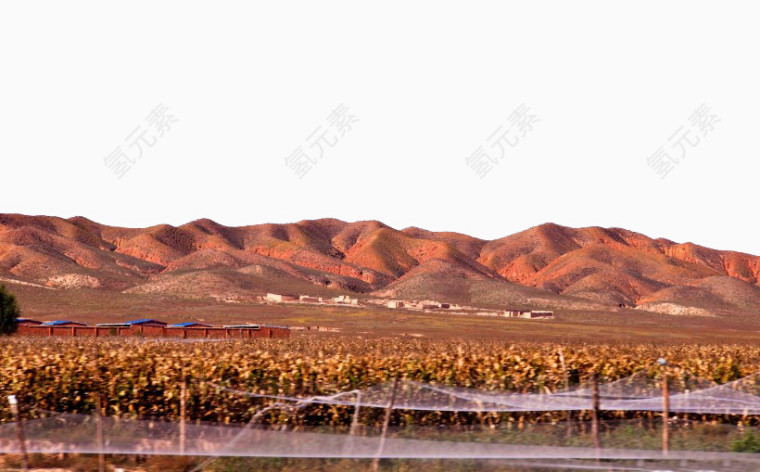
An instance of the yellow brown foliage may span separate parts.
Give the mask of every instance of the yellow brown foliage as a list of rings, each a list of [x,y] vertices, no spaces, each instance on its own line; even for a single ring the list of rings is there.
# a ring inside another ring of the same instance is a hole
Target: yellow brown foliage
[[[213,382],[261,394],[300,396],[333,393],[371,386],[396,378],[482,389],[528,392],[556,391],[564,387],[566,371],[572,385],[584,382],[592,371],[611,381],[644,370],[654,377],[660,374],[656,359],[667,357],[673,377],[691,375],[724,383],[755,372],[760,358],[760,347],[741,345],[646,345],[521,343],[517,344],[439,341],[323,339],[259,340],[251,342],[201,342],[9,338],[0,340],[0,399],[15,393],[31,417],[43,411],[90,413],[94,407],[93,391],[100,391],[106,415],[176,419],[179,413],[179,392],[184,378],[189,387],[188,413],[191,419],[230,422],[245,421],[266,402],[221,392],[206,382]],[[306,409],[293,419],[279,415],[271,416],[269,421],[293,421],[310,424],[347,424],[350,420],[351,408],[317,406]],[[395,421],[433,422],[466,421],[467,415],[445,415],[433,412],[399,413]],[[5,402],[0,402],[0,419],[7,420],[9,413]],[[564,355],[566,370],[561,367],[560,352]]]

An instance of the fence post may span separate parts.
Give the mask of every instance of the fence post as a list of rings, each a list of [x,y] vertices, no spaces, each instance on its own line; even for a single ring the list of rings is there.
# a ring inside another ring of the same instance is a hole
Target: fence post
[[[663,399],[662,408],[663,429],[662,434],[662,452],[664,456],[667,456],[669,451],[669,426],[668,422],[669,418],[669,398],[668,379],[667,360],[664,358],[660,358],[656,361],[662,368],[662,395]]]
[[[7,397],[9,402],[12,414],[16,423],[17,440],[19,444],[19,448],[22,458],[22,466],[23,470],[29,470],[29,463],[25,440],[25,436],[17,399],[15,395],[11,395]]]
[[[361,391],[357,390],[354,393],[355,398],[354,401],[354,412],[352,421],[351,426],[349,432],[349,436],[344,444],[343,451],[343,455],[345,456],[353,449],[355,437],[358,433],[359,425],[359,420],[361,401],[362,396]]]
[[[101,380],[98,361],[99,357],[99,347],[95,344],[93,351],[94,379],[94,393],[96,408],[96,437],[98,452],[98,472],[105,472],[105,459],[103,451],[104,447],[103,427],[102,408],[102,403],[100,391],[101,387]]]
[[[599,415],[600,405],[599,392],[598,375],[595,371],[592,375],[592,433],[594,444],[594,446],[597,450],[601,448],[601,443],[599,435]]]
[[[350,436],[356,436],[359,425],[359,420],[361,400],[362,396],[361,391],[357,391],[355,395],[355,408],[351,426],[350,431]]]
[[[96,417],[96,426],[98,454],[98,468],[99,472],[105,472],[105,459],[103,451],[104,445],[103,428],[102,409],[102,405],[100,393],[96,391],[95,395],[96,399],[97,416]]]
[[[377,453],[372,465],[372,471],[377,471],[379,468],[379,461],[382,455],[384,449],[390,418],[396,398],[400,377],[398,374],[394,381],[390,400],[385,414],[383,426]]]
[[[559,349],[559,357],[561,365],[563,372],[565,391],[569,392],[570,387],[568,374],[564,354],[561,346]],[[566,434],[568,438],[572,436],[572,410],[567,410],[567,430]]]
[[[187,410],[186,406],[187,400],[187,381],[183,380],[181,384],[180,403],[180,453],[184,455],[186,448],[186,422]]]
[[[662,383],[663,407],[662,419],[663,418],[662,447],[663,455],[667,456],[669,451],[669,398],[668,379],[668,375],[666,371],[663,372]]]

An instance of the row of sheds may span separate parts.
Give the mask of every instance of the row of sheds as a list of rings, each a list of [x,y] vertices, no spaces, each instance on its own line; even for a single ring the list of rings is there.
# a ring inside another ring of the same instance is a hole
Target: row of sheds
[[[188,322],[173,324],[168,324],[164,322],[152,319],[141,319],[137,320],[115,323],[101,323],[94,325],[97,327],[121,327],[144,326],[171,327],[183,328],[200,327],[212,327],[210,325],[194,322]],[[88,326],[87,324],[79,322],[66,320],[58,320],[45,322],[24,318],[17,319],[18,325],[49,326],[67,327],[82,326]],[[229,328],[253,327],[257,325],[230,325],[222,327]]]
[[[114,323],[100,323],[95,325],[95,327],[113,328],[124,327],[132,327],[145,326],[175,328],[212,328],[212,325],[195,322],[187,322],[172,324],[168,324],[159,320],[149,319],[142,319],[138,320]],[[81,326],[90,326],[84,323],[74,321],[60,320],[44,322],[25,318],[21,318],[17,320],[19,325],[34,326],[74,327]],[[220,326],[221,328],[238,329],[258,329],[262,325],[250,324],[233,324]],[[276,328],[283,328],[279,326],[272,326]]]
[[[144,319],[114,323],[102,323],[92,326],[80,322],[63,320],[44,322],[23,318],[17,321],[19,325],[16,334],[23,336],[56,336],[79,337],[130,336],[172,338],[237,338],[241,339],[262,338],[289,338],[291,331],[289,327],[252,324],[213,326],[195,322],[190,322],[171,324],[151,319]]]

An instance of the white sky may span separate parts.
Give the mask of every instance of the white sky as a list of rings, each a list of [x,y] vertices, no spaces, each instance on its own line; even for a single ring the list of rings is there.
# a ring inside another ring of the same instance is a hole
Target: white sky
[[[27,2],[2,2],[0,12],[0,212],[77,216],[119,226],[178,225],[204,216],[230,226],[335,216],[348,221],[377,219],[397,228],[413,225],[433,230],[453,230],[491,240],[548,221],[571,226],[620,226],[652,236],[760,254],[755,211],[760,120],[757,2],[594,2],[262,2],[257,6],[243,2]],[[283,161],[343,102],[359,120],[301,180]],[[162,102],[178,120],[120,180],[105,167],[104,160]],[[480,180],[464,161],[524,102],[540,121]],[[704,102],[720,120],[663,180],[647,164],[647,160],[680,126],[690,127],[689,116]]]

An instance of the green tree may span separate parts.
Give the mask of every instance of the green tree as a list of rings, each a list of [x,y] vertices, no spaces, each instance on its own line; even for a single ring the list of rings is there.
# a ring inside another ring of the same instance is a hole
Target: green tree
[[[13,334],[17,330],[18,324],[18,319],[20,315],[20,311],[14,295],[7,291],[6,287],[4,285],[0,285],[0,335],[6,334],[7,335]]]

